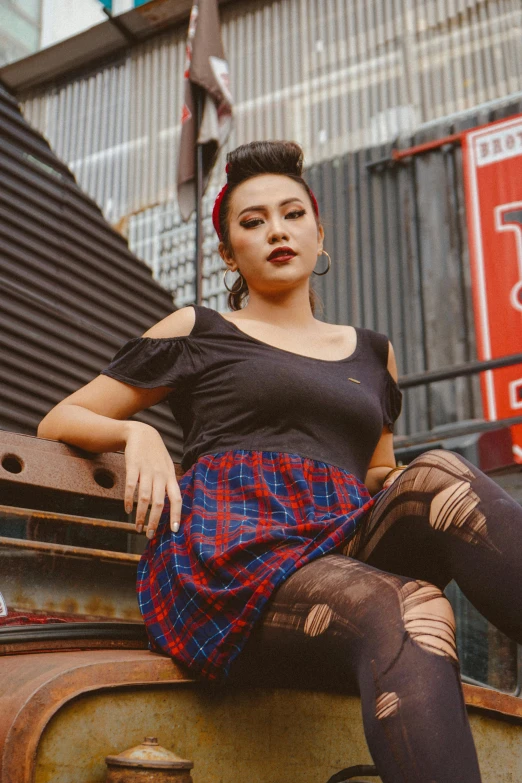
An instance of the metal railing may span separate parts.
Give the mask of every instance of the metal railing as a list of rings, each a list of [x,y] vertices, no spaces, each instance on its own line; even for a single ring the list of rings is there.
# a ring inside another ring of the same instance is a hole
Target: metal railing
[[[477,374],[481,372],[522,364],[522,352],[502,357],[486,360],[476,360],[435,370],[429,370],[399,377],[399,385],[401,389],[406,389]],[[522,423],[522,415],[492,421],[478,420],[462,423],[457,422],[452,425],[443,425],[444,431],[433,429],[395,437],[394,442],[395,449],[439,441],[441,437],[449,438],[490,431]]]

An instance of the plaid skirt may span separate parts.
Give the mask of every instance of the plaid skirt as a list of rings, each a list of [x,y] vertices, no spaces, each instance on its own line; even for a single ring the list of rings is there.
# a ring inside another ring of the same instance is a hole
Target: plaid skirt
[[[162,515],[155,538],[149,542],[138,566],[138,599],[152,649],[167,654],[208,680],[225,681],[232,662],[240,652],[273,591],[297,569],[321,556],[339,549],[351,539],[364,515],[376,501],[380,492],[371,497],[365,485],[345,469],[293,453],[239,449],[201,456],[179,481],[182,498],[181,524],[178,533],[171,532],[167,503]]]

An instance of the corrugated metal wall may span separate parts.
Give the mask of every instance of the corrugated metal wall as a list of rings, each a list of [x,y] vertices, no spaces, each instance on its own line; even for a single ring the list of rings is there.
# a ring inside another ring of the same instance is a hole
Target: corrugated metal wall
[[[140,333],[173,310],[172,297],[153,280],[147,266],[129,251],[126,241],[110,227],[93,201],[82,193],[68,169],[50,150],[46,142],[24,120],[15,101],[0,86],[0,368],[0,428],[33,435],[43,416],[55,403],[97,375],[124,341]],[[180,432],[173,426],[166,406],[160,405],[140,417],[160,429],[175,458],[179,456]]]
[[[461,147],[455,143],[415,157],[394,166],[375,166],[370,164],[390,156],[391,144],[353,153],[312,167],[306,175],[319,200],[326,229],[326,247],[334,261],[331,274],[315,279],[314,287],[323,299],[328,322],[360,324],[386,333],[393,342],[401,376],[463,363],[476,358],[475,332],[472,300]],[[478,375],[405,390],[404,414],[399,421],[398,434],[410,434],[453,422],[483,416]],[[500,109],[486,110],[441,123],[410,138],[411,146],[458,133],[467,129],[522,112],[522,98]]]
[[[226,5],[222,11],[223,40],[230,63],[236,122],[228,147],[258,138],[293,138],[304,146],[309,164],[392,139],[400,133],[411,133],[421,124],[522,90],[522,5],[518,0],[251,0]],[[83,188],[97,201],[111,222],[175,198],[176,158],[180,129],[186,24],[174,31],[133,48],[121,60],[42,93],[24,96],[24,111],[29,121],[46,135],[58,155],[68,163]],[[217,168],[215,185],[222,177],[222,167]]]

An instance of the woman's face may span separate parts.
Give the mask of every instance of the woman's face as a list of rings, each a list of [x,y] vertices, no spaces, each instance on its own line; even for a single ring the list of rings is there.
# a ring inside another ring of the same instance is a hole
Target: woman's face
[[[224,245],[220,244],[220,251],[223,259],[232,270],[239,270],[247,282],[249,289],[264,292],[288,289],[308,279],[313,271],[322,248],[324,233],[322,227],[318,226],[308,194],[299,183],[283,175],[263,174],[245,181],[233,191],[229,206],[229,235],[232,254],[228,253]],[[280,260],[272,261],[268,259],[275,254]],[[288,249],[286,255],[278,252],[283,248]]]

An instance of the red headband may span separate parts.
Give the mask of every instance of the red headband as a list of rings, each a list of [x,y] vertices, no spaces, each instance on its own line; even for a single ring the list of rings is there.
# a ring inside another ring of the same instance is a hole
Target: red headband
[[[229,186],[227,181],[227,183],[221,190],[216,198],[212,213],[212,219],[215,230],[221,242],[222,239],[222,233],[220,227],[220,222],[219,220],[221,205]],[[315,196],[310,189],[310,195],[314,211],[317,217],[319,217],[319,210],[318,203]],[[227,164],[226,169],[227,175],[229,171],[229,164]]]

